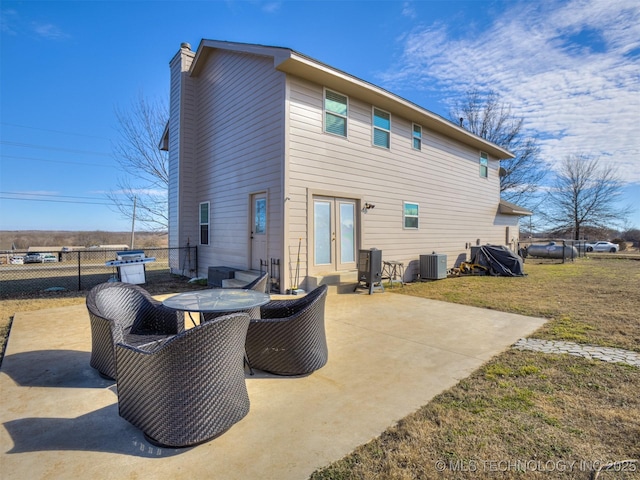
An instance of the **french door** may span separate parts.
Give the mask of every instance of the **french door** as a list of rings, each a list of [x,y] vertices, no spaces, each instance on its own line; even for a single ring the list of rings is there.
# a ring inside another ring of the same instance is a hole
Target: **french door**
[[[356,250],[357,232],[356,201],[352,199],[329,197],[314,197],[314,250],[313,254],[314,268],[318,270],[334,271],[356,269]]]

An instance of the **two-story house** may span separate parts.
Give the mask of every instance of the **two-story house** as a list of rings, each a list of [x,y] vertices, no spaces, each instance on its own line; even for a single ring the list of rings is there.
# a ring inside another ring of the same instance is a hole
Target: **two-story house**
[[[420,254],[446,254],[449,268],[467,256],[471,246],[489,243],[516,246],[519,215],[531,213],[500,200],[499,183],[500,159],[511,158],[512,153],[469,132],[459,126],[384,89],[287,48],[203,40],[195,52],[185,43],[171,61],[170,119],[161,146],[169,151],[170,182],[169,195],[169,246],[198,245],[199,276],[207,275],[207,266],[222,265],[242,269],[260,269],[260,260],[279,259],[282,292],[292,287],[294,268],[301,288],[312,287],[320,276],[356,271],[359,250],[379,248],[384,258],[405,263],[405,281],[416,279]]]

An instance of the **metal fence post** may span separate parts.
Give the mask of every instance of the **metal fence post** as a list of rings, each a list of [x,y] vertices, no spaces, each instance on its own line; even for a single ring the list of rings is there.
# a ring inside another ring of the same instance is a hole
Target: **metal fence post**
[[[81,281],[81,252],[79,251],[77,251],[78,267],[78,291],[80,291],[82,290]]]

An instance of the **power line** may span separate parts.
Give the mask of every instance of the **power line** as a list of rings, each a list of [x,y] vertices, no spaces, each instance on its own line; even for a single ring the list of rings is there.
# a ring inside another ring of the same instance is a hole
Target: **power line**
[[[107,168],[118,168],[114,165],[109,165],[93,163],[74,162],[70,161],[55,160],[51,160],[39,158],[31,157],[18,156],[8,155],[0,155],[0,158],[14,159],[25,160],[39,161],[51,163],[69,164],[76,165],[91,166]]]
[[[101,156],[110,157],[113,155],[100,152],[96,152],[79,150],[53,147],[38,145],[26,143],[6,141],[2,140],[0,143],[5,145],[12,146],[31,148],[38,149],[51,150],[68,152],[73,153],[85,154]]]
[[[1,125],[5,125],[10,126],[35,130],[51,132],[52,133],[57,133],[61,134],[79,136],[89,138],[93,138],[106,140],[110,140],[109,138],[100,136],[92,135],[77,133],[68,132],[57,130],[30,126],[15,124],[7,122],[0,122]]]
[[[27,201],[33,201],[53,203],[65,203],[78,204],[101,205],[110,206],[114,204],[110,203],[90,202],[73,201],[65,200],[40,199],[30,198],[22,198],[8,197],[0,196],[0,199],[12,200]]]
[[[114,204],[113,203],[95,202],[88,202],[52,199],[32,198],[25,198],[28,197],[45,197],[66,198],[73,199],[96,200],[102,200],[98,197],[75,196],[67,195],[36,193],[32,193],[10,192],[0,191],[0,195],[13,195],[9,197],[5,196],[0,196],[0,199],[12,200],[33,201],[61,203],[87,204],[100,205],[105,205],[109,206]]]
[[[75,196],[63,195],[54,194],[36,193],[12,192],[0,191],[0,194],[9,195],[35,196],[55,197],[66,198],[86,199],[93,200],[99,200],[102,198],[98,197]]]

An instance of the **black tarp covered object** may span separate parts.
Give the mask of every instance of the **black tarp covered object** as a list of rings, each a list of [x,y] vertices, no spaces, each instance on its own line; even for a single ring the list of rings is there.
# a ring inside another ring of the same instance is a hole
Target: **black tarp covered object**
[[[521,257],[504,246],[498,245],[486,245],[480,247],[476,252],[474,257],[472,263],[486,267],[491,275],[498,276],[525,276],[523,269],[523,262]]]

